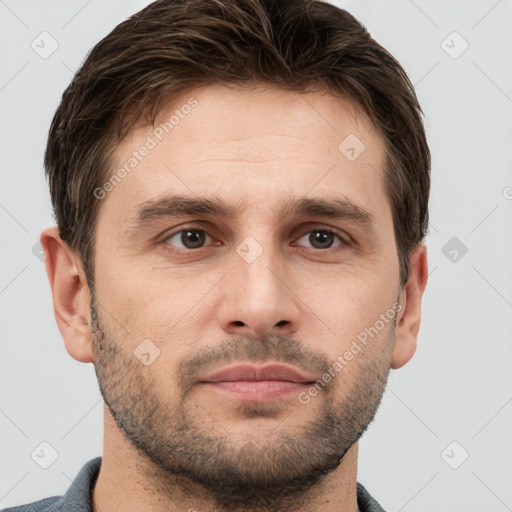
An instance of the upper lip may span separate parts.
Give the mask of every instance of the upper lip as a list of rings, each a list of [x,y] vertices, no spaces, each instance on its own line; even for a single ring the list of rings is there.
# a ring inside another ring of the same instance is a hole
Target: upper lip
[[[299,383],[310,383],[316,380],[308,376],[293,368],[275,364],[258,367],[246,364],[225,368],[200,379],[200,382],[242,381],[254,381],[277,380],[294,382]]]

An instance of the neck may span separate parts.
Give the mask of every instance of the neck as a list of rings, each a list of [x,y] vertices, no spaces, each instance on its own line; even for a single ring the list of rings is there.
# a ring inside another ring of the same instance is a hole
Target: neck
[[[105,420],[103,457],[100,471],[92,495],[93,512],[103,512],[109,510],[122,510],[126,512],[165,512],[172,510],[191,512],[225,512],[215,507],[214,500],[210,499],[207,490],[183,477],[170,475],[154,465],[148,458],[134,447],[118,428],[106,406],[103,414]],[[311,512],[319,510],[330,512],[342,510],[348,512],[358,512],[356,488],[358,443],[355,443],[347,452],[338,468],[330,473],[312,489],[292,503],[288,501],[265,511],[282,512],[286,511],[303,512]],[[250,511],[245,507],[229,512]],[[252,508],[250,512],[260,512]]]

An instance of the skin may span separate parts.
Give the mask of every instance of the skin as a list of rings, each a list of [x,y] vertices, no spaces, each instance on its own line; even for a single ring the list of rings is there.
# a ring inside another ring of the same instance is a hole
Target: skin
[[[69,354],[78,361],[94,363],[105,402],[103,463],[93,494],[93,510],[164,510],[207,511],[233,510],[357,511],[356,490],[358,440],[378,407],[389,371],[408,363],[415,351],[421,315],[421,300],[427,281],[426,247],[421,243],[412,253],[409,280],[401,289],[391,209],[384,187],[385,144],[366,116],[351,103],[317,91],[302,95],[271,87],[231,88],[210,84],[174,98],[160,114],[156,126],[193,97],[198,103],[102,200],[95,243],[95,286],[93,303],[78,256],[59,237],[56,227],[46,229],[41,236],[57,322]],[[351,347],[351,343],[399,300],[400,311],[305,405],[295,393],[262,404],[226,395],[199,384],[200,377],[235,363],[281,363],[307,374],[315,382]],[[137,229],[136,214],[141,205],[168,194],[217,198],[241,208],[232,219],[206,214],[158,218]],[[346,198],[374,215],[373,230],[349,219],[314,215],[278,216],[283,200],[303,198]],[[152,133],[153,127],[137,126],[117,148],[114,169],[121,167]],[[337,148],[349,134],[356,134],[366,148],[356,160],[350,162]],[[187,250],[177,231],[190,227],[206,231],[203,248]],[[250,499],[237,501],[223,486],[230,470],[233,482],[255,484]],[[147,366],[134,356],[135,349],[147,338],[160,350],[159,356]],[[236,250],[247,237],[252,237],[263,251],[252,262],[245,261]],[[347,241],[332,236],[332,246],[316,249],[310,235],[313,230],[333,230]],[[184,461],[192,472],[200,467],[216,481],[210,487],[187,473],[176,474],[176,464]],[[275,481],[276,493],[262,484],[265,474]],[[179,451],[194,451],[198,464]]]

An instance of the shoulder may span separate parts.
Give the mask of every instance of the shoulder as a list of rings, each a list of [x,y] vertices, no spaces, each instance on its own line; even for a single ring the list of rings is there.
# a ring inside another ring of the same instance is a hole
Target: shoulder
[[[34,502],[0,510],[0,512],[61,512],[70,510],[88,512],[92,512],[91,494],[101,466],[102,457],[100,456],[87,462],[80,470],[68,489],[64,496],[58,496],[50,497]]]
[[[23,505],[2,509],[0,512],[56,512],[61,510],[62,497],[55,496],[53,497],[49,497],[38,501]]]
[[[358,506],[362,512],[386,512],[380,505],[370,494],[364,486],[359,482],[357,482],[357,500]]]

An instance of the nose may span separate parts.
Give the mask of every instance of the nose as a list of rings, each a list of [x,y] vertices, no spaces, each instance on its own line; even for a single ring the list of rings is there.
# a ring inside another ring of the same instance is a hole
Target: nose
[[[293,291],[293,282],[285,261],[269,249],[265,249],[254,260],[247,258],[242,251],[233,255],[233,268],[223,281],[221,299],[218,309],[218,321],[222,329],[229,334],[250,334],[258,336],[266,334],[274,334],[289,335],[297,330],[301,316],[299,305],[300,301]]]

